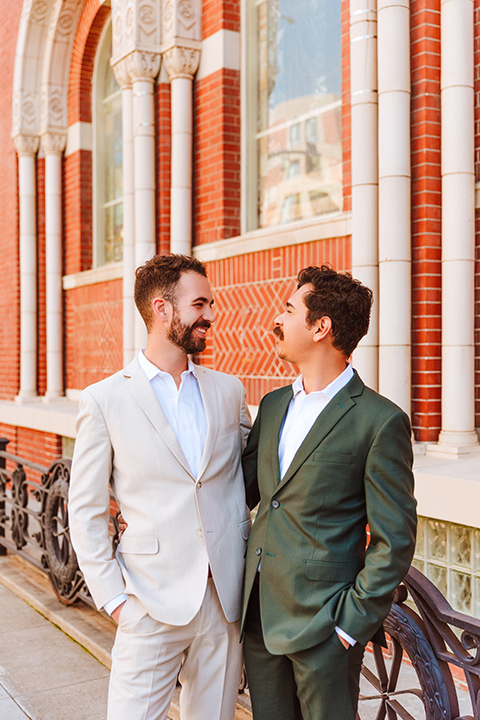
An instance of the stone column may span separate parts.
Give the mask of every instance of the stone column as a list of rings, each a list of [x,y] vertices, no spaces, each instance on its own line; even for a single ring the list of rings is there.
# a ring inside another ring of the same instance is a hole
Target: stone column
[[[442,428],[437,448],[428,448],[454,456],[479,449],[475,426],[474,387],[474,252],[475,205],[474,193],[474,0],[441,0],[441,75],[442,148]]]
[[[192,115],[193,109],[192,94],[193,78],[200,62],[200,50],[196,47],[176,45],[166,50],[163,55],[165,66],[171,82],[172,141],[171,162],[171,251],[176,253],[191,254],[192,240],[192,167],[193,163],[192,150],[193,120]]]
[[[410,16],[408,0],[378,0],[378,82],[379,124],[379,390],[410,414],[411,404],[411,172],[410,149]]]
[[[66,135],[62,133],[47,133],[42,136],[42,148],[45,154],[45,219],[46,241],[46,304],[47,386],[45,400],[51,400],[64,395],[63,374],[63,333],[62,310],[62,156],[66,143]]]
[[[15,146],[18,156],[20,228],[20,390],[16,398],[18,402],[30,401],[37,398],[37,240],[36,217],[36,155],[39,145],[39,140],[37,136],[22,134],[14,138]]]
[[[377,55],[377,21],[376,0],[352,0],[350,5],[351,95],[352,188],[352,274],[373,290],[375,299],[368,333],[354,353],[354,365],[367,385],[374,389],[378,387],[378,132]]]
[[[155,126],[154,103],[154,82],[160,68],[161,56],[152,52],[143,52],[135,50],[126,57],[128,72],[132,82],[133,106],[133,146],[134,164],[133,168],[134,188],[135,268],[154,255],[156,251],[155,180]],[[137,312],[134,323],[134,346],[137,350],[145,344],[145,326]]]
[[[126,60],[125,58],[113,66],[116,79],[122,89],[122,122],[123,144],[123,301],[123,361],[125,366],[133,359],[135,352],[135,318],[137,314],[133,298],[134,290],[135,256],[135,209],[134,176],[133,116],[133,91]]]

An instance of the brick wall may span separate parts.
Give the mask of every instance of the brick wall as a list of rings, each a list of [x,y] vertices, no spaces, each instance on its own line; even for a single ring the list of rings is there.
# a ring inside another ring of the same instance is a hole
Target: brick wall
[[[62,440],[61,436],[21,427],[15,427],[0,422],[0,437],[9,439],[9,443],[6,448],[7,452],[48,467],[57,459],[62,456]],[[7,468],[10,472],[15,468],[16,464],[9,460],[7,463]],[[38,473],[32,473],[30,478],[38,480]]]
[[[1,242],[0,263],[0,315],[2,319],[0,326],[0,399],[11,399],[17,394],[19,387],[20,349],[20,292],[18,231],[19,227],[18,210],[18,193],[17,160],[13,142],[11,138],[12,126],[12,96],[14,57],[21,11],[23,3],[19,0],[10,0],[1,3],[2,19],[0,26],[0,65],[1,69],[0,100],[0,233]]]
[[[123,366],[122,305],[122,280],[111,281],[69,290],[65,294],[65,344],[66,388],[81,389],[108,376],[117,371]]]
[[[156,166],[157,200],[156,210],[157,214],[157,251],[162,254],[170,252],[170,204],[171,182],[171,85],[167,82],[157,84],[155,90],[156,143],[157,162]]]
[[[351,265],[350,237],[333,239],[260,252],[214,262],[208,264],[209,277],[214,289],[216,319],[211,331],[206,351],[197,358],[199,362],[220,371],[230,373],[240,378],[247,389],[247,401],[252,404],[257,404],[265,393],[291,382],[297,375],[295,367],[275,357],[272,331],[275,317],[283,311],[287,299],[295,290],[295,279],[299,270],[309,265],[318,265],[329,261],[337,270],[347,270]]]
[[[411,7],[411,61],[412,95],[411,115],[412,161],[412,423],[416,439],[420,441],[437,441],[441,426],[441,144],[440,85],[440,1],[413,0]]]

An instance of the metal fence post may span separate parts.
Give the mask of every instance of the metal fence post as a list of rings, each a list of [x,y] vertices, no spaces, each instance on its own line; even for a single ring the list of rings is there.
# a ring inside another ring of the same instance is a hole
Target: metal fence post
[[[5,529],[0,522],[0,556],[3,556],[7,554],[7,549],[1,543],[1,538],[5,536]],[[10,441],[9,439],[2,437],[0,440],[0,452],[6,451],[7,446]],[[5,501],[3,496],[0,496],[0,518],[3,517],[5,510]],[[0,470],[5,469],[6,465],[6,459],[0,456]]]

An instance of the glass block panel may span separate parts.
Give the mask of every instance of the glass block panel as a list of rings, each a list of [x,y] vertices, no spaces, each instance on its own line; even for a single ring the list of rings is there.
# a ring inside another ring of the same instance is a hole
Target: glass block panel
[[[440,591],[445,596],[447,596],[447,569],[444,567],[438,566],[428,563],[427,564],[427,576]]]
[[[472,579],[470,575],[452,570],[450,572],[450,584],[451,590],[449,598],[453,608],[464,613],[471,614],[472,598]]]
[[[414,558],[412,562],[412,566],[414,567],[424,574],[425,574],[425,562],[421,559]]]
[[[473,579],[474,585],[474,602],[473,613],[475,617],[480,618],[480,578],[476,577]]]
[[[480,575],[480,530],[474,528],[473,532],[474,554],[474,571]]]
[[[430,559],[437,559],[445,561],[447,560],[447,526],[445,522],[432,519],[428,519],[427,524],[427,557]]]
[[[450,527],[450,557],[449,562],[455,565],[459,565],[466,568],[471,569],[472,548],[471,543],[472,532],[470,528],[460,525],[452,524]]]
[[[424,557],[425,553],[425,519],[419,516],[417,527],[417,534],[415,554],[417,556]]]

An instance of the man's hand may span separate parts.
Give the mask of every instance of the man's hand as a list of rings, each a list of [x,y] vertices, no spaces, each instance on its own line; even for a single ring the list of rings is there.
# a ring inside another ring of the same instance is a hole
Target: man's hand
[[[115,621],[118,624],[121,611],[126,601],[125,601],[115,608],[111,614],[111,616]]]
[[[120,513],[117,518],[118,522],[119,532],[119,540],[120,540],[123,534],[128,527],[128,525],[124,519],[121,513]]]

